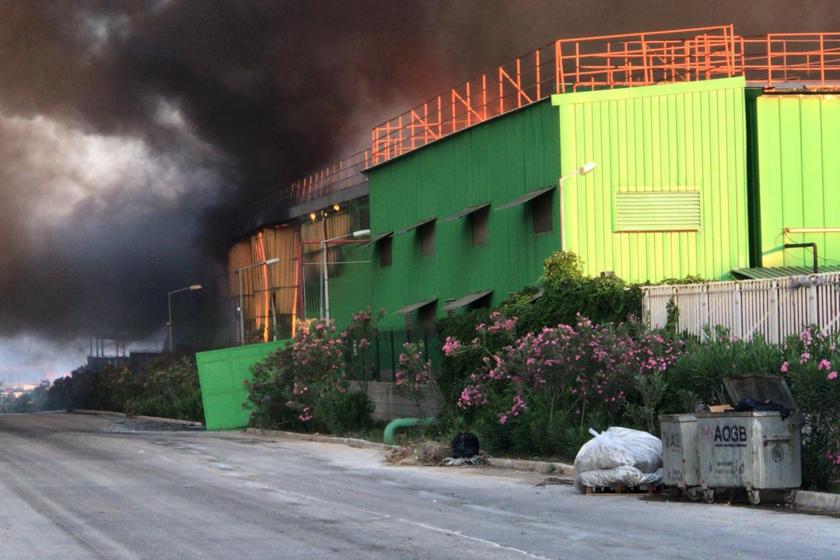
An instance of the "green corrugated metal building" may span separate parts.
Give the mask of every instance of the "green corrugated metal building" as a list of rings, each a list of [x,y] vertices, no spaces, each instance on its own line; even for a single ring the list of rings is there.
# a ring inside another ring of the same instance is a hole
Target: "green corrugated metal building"
[[[498,304],[511,292],[539,281],[543,260],[559,248],[557,197],[551,189],[535,200],[500,210],[501,206],[531,192],[550,188],[557,183],[560,151],[556,109],[546,100],[468,129],[369,170],[370,217],[375,245],[372,264],[373,308],[387,310],[384,326],[402,326],[402,318],[394,312],[428,302],[427,311],[442,316],[447,305],[467,296],[485,294],[482,302]],[[433,236],[431,251],[422,245],[429,235]],[[535,217],[537,204],[543,213]]]
[[[806,248],[784,248],[785,244],[816,243],[820,267],[840,265],[840,97],[833,94],[794,94],[772,93],[748,98],[754,105],[755,121],[751,126],[754,137],[755,169],[752,191],[753,208],[751,218],[754,240],[755,266],[772,267],[788,266],[812,267],[813,250]]]
[[[559,95],[553,96],[553,103],[558,106],[562,174],[569,174],[581,163],[591,161],[598,163],[597,172],[569,180],[563,187],[563,247],[580,255],[590,276],[607,270],[630,282],[656,281],[693,275],[709,279],[725,279],[731,270],[749,264],[744,78],[726,79]]]
[[[543,259],[561,248],[580,254],[590,275],[610,270],[627,281],[640,282],[692,275],[718,279],[749,263],[747,205],[744,82],[741,78],[560,95],[473,127],[368,171],[373,248],[370,275],[365,280],[373,307],[387,309],[385,326],[403,325],[399,312],[427,310],[437,316],[463,304],[498,304],[511,292],[539,282]],[[598,164],[594,173],[564,181],[562,211],[556,187],[559,179],[589,160]],[[368,274],[354,269],[354,276]]]

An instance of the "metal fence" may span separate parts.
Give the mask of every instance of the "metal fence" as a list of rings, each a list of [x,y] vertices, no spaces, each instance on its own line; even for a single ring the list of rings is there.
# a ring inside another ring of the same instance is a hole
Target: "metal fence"
[[[840,331],[840,273],[835,272],[775,279],[702,283],[698,284],[653,286],[644,288],[643,312],[650,327],[659,328],[666,326],[670,302],[678,311],[678,330],[703,337],[706,328],[720,326],[728,329],[733,337],[751,339],[759,334],[772,343],[780,343],[789,335],[796,334],[809,325],[816,325],[825,333]]]
[[[431,362],[432,370],[436,370],[440,367],[442,356],[440,349],[440,340],[437,333],[434,329],[416,329],[414,330],[390,330],[380,331],[369,342],[367,349],[361,350],[356,347],[349,349],[348,366],[351,377],[356,380],[383,381],[392,381],[400,366],[399,357],[404,351],[404,343],[423,343],[423,359]]]

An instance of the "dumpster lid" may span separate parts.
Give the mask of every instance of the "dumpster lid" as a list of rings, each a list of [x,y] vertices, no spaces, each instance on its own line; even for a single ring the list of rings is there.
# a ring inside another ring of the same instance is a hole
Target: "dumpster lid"
[[[774,376],[752,375],[748,376],[724,378],[724,383],[733,405],[748,397],[761,402],[769,400],[778,403],[791,410],[797,410],[798,408],[787,384],[782,376]]]
[[[659,422],[687,423],[696,422],[696,417],[694,413],[677,413],[675,414],[665,414],[659,415]]]

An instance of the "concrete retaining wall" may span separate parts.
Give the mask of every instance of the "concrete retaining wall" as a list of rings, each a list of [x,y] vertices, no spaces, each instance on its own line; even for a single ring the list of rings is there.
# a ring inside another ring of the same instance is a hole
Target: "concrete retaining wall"
[[[372,382],[354,382],[360,389],[364,388],[375,407],[373,418],[377,420],[390,420],[401,417],[416,417],[435,416],[441,411],[442,403],[439,393],[428,389],[423,391],[423,396],[419,405],[412,400],[403,398],[395,394],[393,382]]]

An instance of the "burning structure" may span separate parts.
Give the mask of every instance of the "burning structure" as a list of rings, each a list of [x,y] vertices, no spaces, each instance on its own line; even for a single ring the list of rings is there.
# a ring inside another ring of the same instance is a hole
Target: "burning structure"
[[[696,275],[710,280],[766,274],[755,269],[787,266],[787,272],[840,264],[840,168],[835,155],[840,144],[840,33],[800,33],[742,37],[732,25],[714,27],[559,40],[463,83],[373,128],[369,148],[297,181],[271,199],[259,201],[237,226],[238,239],[230,250],[224,283],[232,305],[228,316],[237,320],[236,296],[242,295],[241,316],[248,341],[290,336],[301,318],[324,316],[327,290],[330,316],[342,325],[363,308],[385,309],[384,326],[409,326],[462,308],[497,304],[513,291],[538,283],[544,258],[560,249],[577,252],[590,275],[610,272],[635,283]],[[371,230],[367,242],[347,242],[357,230]],[[785,247],[793,243],[813,245],[814,254]],[[258,264],[276,258],[276,266]]]

